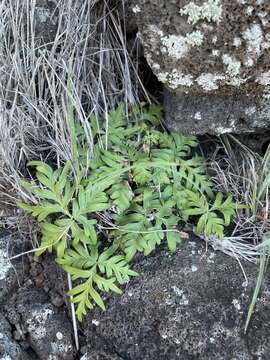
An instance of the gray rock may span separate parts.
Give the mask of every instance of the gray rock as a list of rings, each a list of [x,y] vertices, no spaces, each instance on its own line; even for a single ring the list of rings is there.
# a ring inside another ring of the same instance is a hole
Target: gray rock
[[[22,280],[24,274],[23,267],[23,263],[19,260],[12,264],[9,259],[8,247],[12,239],[12,236],[6,233],[2,233],[0,236],[0,304],[7,301],[7,298],[18,288],[19,284]],[[14,241],[16,244],[16,240],[12,240]]]
[[[56,35],[58,26],[59,19],[57,6],[56,2],[52,1],[42,0],[37,0],[36,5],[34,10],[35,28],[35,36],[36,44],[40,43],[41,44],[45,44],[49,43],[53,41]]]
[[[0,302],[5,298],[14,284],[14,278],[12,268],[12,266],[9,260],[8,251],[8,247],[7,238],[5,237],[1,237],[0,240]]]
[[[166,124],[169,130],[187,134],[213,134],[236,133],[240,134],[254,132],[259,132],[270,127],[270,96],[249,96],[235,93],[233,96],[211,94],[213,95],[200,94],[202,95],[172,93],[166,90],[164,98],[164,103],[166,120]]]
[[[27,339],[27,340],[39,359],[44,360],[71,360],[75,359],[76,353],[73,341],[73,334],[72,327],[63,309],[58,309],[50,303],[48,295],[40,288],[33,286],[27,286],[20,289],[12,301],[10,308],[20,316],[20,326],[23,330]],[[8,312],[8,307],[6,307]]]
[[[200,1],[180,0],[132,0],[130,6],[137,20],[140,38],[144,46],[145,56],[151,68],[157,77],[171,93],[176,95],[168,96],[164,106],[167,113],[168,127],[181,132],[198,133],[214,133],[255,131],[259,129],[270,128],[269,104],[270,82],[270,64],[268,60],[270,45],[270,21],[269,2],[265,0],[234,1],[228,0],[204,0]]]
[[[134,15],[133,8],[135,7],[131,4],[133,4],[133,0],[119,0],[114,2],[117,4],[116,8],[119,14],[122,21],[123,27],[127,34],[136,34],[138,28],[137,25],[136,19]]]
[[[96,359],[101,360],[123,360],[123,358],[122,357],[115,354],[110,353],[112,352],[107,352],[101,349],[92,351],[90,355],[87,353],[83,355],[80,359],[81,360],[92,360]]]
[[[244,263],[243,265],[249,280],[247,285],[237,261],[219,252],[206,251],[205,244],[188,242],[180,246],[176,253],[172,255],[163,250],[139,262],[134,268],[142,275],[130,283],[122,296],[113,296],[108,299],[106,313],[102,312],[97,309],[88,316],[86,323],[86,328],[88,349],[87,353],[90,360],[115,358],[133,360],[172,360],[177,359],[186,360],[197,359],[204,360],[243,359],[248,360],[269,358],[270,345],[269,341],[270,331],[270,320],[269,316],[270,302],[269,280],[265,285],[247,334],[243,334],[243,328],[246,318],[249,301],[257,276],[257,266]]]
[[[12,337],[11,328],[11,327],[5,318],[0,313],[0,359],[3,360],[30,360],[30,358],[26,352],[20,347],[18,343],[16,343]]]

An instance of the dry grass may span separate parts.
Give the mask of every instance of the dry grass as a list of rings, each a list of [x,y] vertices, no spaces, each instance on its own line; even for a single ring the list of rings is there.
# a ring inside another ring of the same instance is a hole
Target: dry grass
[[[127,112],[129,103],[139,104],[140,94],[147,97],[127,50],[126,41],[117,13],[111,9],[105,1],[59,0],[53,16],[57,17],[57,29],[49,44],[45,43],[48,39],[39,38],[36,29],[36,16],[38,7],[34,1],[2,0],[0,7],[0,122],[0,190],[2,194],[0,198],[0,222],[7,226],[26,223],[25,216],[21,219],[14,205],[18,196],[26,200],[36,201],[20,185],[20,177],[32,175],[27,173],[26,162],[31,159],[40,159],[57,164],[68,159],[73,162],[72,142],[69,124],[71,100],[76,121],[83,125],[89,148],[89,157],[92,150],[92,138],[88,118],[92,112],[100,119],[110,109],[114,109],[120,102],[124,102]],[[257,258],[258,251],[256,247],[264,235],[270,230],[268,202],[268,192],[258,192],[262,182],[260,174],[267,173],[267,164],[261,168],[262,160],[259,156],[240,144],[236,145],[236,139],[224,136],[219,145],[223,150],[223,155],[219,156],[217,151],[211,158],[211,167],[215,170],[214,181],[218,190],[232,193],[238,202],[249,206],[243,209],[239,209],[231,236],[221,243],[214,239],[205,239],[227,253],[253,260]],[[238,145],[237,157],[234,149]]]
[[[245,206],[239,208],[236,215],[230,236],[221,241],[214,239],[206,239],[213,247],[239,259],[243,259],[255,262],[259,261],[260,249],[260,245],[264,236],[270,232],[270,213],[268,203],[269,199],[268,192],[267,178],[269,165],[267,153],[264,159],[258,154],[252,151],[241,143],[231,135],[221,137],[216,151],[210,160],[211,168],[213,171],[213,180],[217,191],[222,191],[228,193],[232,193],[237,203]]]
[[[56,33],[49,43],[43,43],[50,40],[38,37],[36,19],[39,9],[35,1],[3,0],[0,5],[0,117],[0,190],[5,192],[0,205],[3,212],[14,205],[18,195],[25,200],[34,200],[20,185],[20,177],[27,175],[26,162],[31,159],[41,159],[58,164],[67,159],[72,160],[71,138],[68,124],[69,108],[67,99],[71,99],[75,114],[75,120],[82,124],[87,137],[90,156],[92,147],[92,138],[88,120],[89,114],[94,113],[98,118],[109,109],[113,109],[121,101],[125,103],[127,109],[129,103],[139,103],[139,93],[144,91],[126,48],[126,40],[121,28],[117,12],[113,12],[104,1],[95,5],[96,0],[82,1],[59,0],[52,16],[56,16],[58,25]],[[71,86],[67,90],[67,79],[71,76]],[[8,220],[2,216],[2,223]]]

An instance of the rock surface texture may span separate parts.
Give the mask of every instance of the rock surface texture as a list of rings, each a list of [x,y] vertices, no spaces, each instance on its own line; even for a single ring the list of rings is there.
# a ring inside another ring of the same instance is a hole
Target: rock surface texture
[[[43,360],[74,360],[76,353],[72,337],[73,336],[72,327],[63,309],[59,309],[51,303],[47,294],[42,289],[34,285],[29,280],[29,284],[22,287],[10,300],[6,307],[6,316],[8,320],[17,330],[17,337],[21,340],[26,339],[34,353],[35,358]]]
[[[85,359],[98,360],[112,359],[117,360],[125,359],[132,360],[172,360],[176,359],[187,360],[222,360],[229,359],[240,360],[269,359],[270,345],[269,341],[270,331],[269,311],[270,307],[270,299],[269,282],[265,287],[259,300],[248,333],[244,334],[243,329],[247,313],[247,308],[257,274],[257,267],[249,264],[243,263],[249,281],[247,285],[237,261],[219,252],[207,251],[204,243],[190,242],[179,246],[176,254],[172,255],[164,250],[138,262],[136,270],[140,273],[140,277],[130,283],[121,297],[113,296],[107,302],[107,309],[105,313],[97,310],[91,314],[86,321],[88,337],[87,341],[88,349]]]
[[[132,0],[131,6],[139,28],[139,35],[144,46],[146,59],[157,77],[165,86],[168,91],[165,97],[165,110],[169,129],[190,133],[223,133],[230,132],[241,133],[270,128],[270,4],[268,0],[151,0]]]
[[[61,277],[61,272],[56,266],[55,262],[49,257],[42,261],[34,257],[20,257],[15,260],[9,261],[10,254],[16,255],[24,249],[24,239],[17,238],[14,234],[1,230],[0,234],[0,360],[34,360],[38,359],[45,360],[72,360],[76,358],[76,351],[73,340],[73,331],[71,323],[66,310],[64,307],[63,288],[64,284]]]
[[[6,319],[0,314],[0,359],[3,360],[31,360],[31,357],[20,347],[18,343],[15,342],[12,335],[12,330],[10,325]]]
[[[5,303],[8,297],[12,295],[13,292],[15,292],[23,278],[24,274],[27,269],[27,264],[23,264],[19,259],[12,264],[9,260],[9,245],[11,241],[11,237],[8,233],[2,232],[0,235],[0,306]],[[19,239],[17,241],[19,244]]]
[[[57,3],[53,1],[43,0],[37,0],[34,8],[35,32],[35,39],[36,43],[45,44],[49,43],[54,40],[57,32],[58,25],[59,19],[58,14],[58,10],[56,4]]]

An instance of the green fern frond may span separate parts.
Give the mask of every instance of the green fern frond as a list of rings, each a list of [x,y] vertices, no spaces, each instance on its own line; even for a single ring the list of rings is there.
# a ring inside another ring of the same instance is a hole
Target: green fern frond
[[[216,195],[214,203],[211,209],[213,211],[218,211],[223,214],[224,220],[224,225],[227,226],[230,224],[231,220],[231,218],[235,215],[236,209],[236,205],[233,201],[232,195],[230,195],[225,199],[223,203],[222,202],[224,195],[220,192]]]
[[[39,256],[46,251],[52,252],[52,249],[55,248],[57,253],[58,257],[63,257],[65,251],[67,247],[67,236],[70,229],[72,225],[72,220],[66,219],[67,220],[64,224],[57,222],[55,224],[49,223],[42,223],[42,238],[40,247],[36,251],[36,256]]]
[[[24,203],[18,200],[17,205],[18,206],[24,210],[32,214],[33,217],[36,217],[39,222],[41,222],[45,220],[50,214],[59,213],[65,213],[64,209],[60,206],[56,204],[47,203],[42,201],[41,205],[29,205]]]
[[[199,193],[196,193],[190,190],[186,189],[185,192],[187,196],[187,208],[183,210],[183,215],[187,217],[192,216],[200,216],[196,228],[196,232],[199,236],[203,231],[207,236],[214,235],[218,236],[221,240],[224,236],[224,229],[230,222],[232,217],[235,213],[236,206],[234,202],[233,203],[232,198],[230,195],[222,204],[223,194],[219,192],[216,197],[212,206],[208,204],[207,198]],[[220,217],[219,212],[224,216]]]
[[[203,164],[202,158],[196,156],[188,160],[182,160],[180,164],[182,172],[183,170],[185,174],[183,177],[185,181],[185,188],[195,191],[199,191],[206,194],[211,198],[213,198],[212,184],[209,178],[206,174],[205,168]]]
[[[107,278],[115,277],[117,281],[121,285],[129,281],[130,277],[139,275],[136,272],[130,269],[124,256],[118,255],[112,256],[117,249],[113,246],[102,253],[99,258],[97,263],[99,269],[102,274],[106,274]]]
[[[84,279],[87,280],[76,286],[67,293],[73,298],[71,301],[77,305],[76,312],[78,319],[81,321],[87,310],[93,308],[94,304],[98,305],[101,309],[105,310],[105,305],[99,293],[95,288],[95,285],[99,291],[111,291],[120,294],[122,290],[118,288],[115,283],[123,284],[129,281],[130,277],[137,276],[137,273],[130,269],[126,261],[124,256],[114,255],[114,254],[118,247],[113,246],[106,250],[98,257],[97,247],[91,247],[91,251],[89,253],[88,249],[80,245],[76,245],[73,250],[68,250],[65,256],[57,260],[64,270],[70,273],[73,280]],[[97,273],[98,269],[103,276],[102,276]]]
[[[113,202],[113,203],[117,208],[120,213],[124,212],[126,210],[130,207],[131,201],[133,199],[134,195],[127,181],[124,183],[120,183],[112,185],[108,192]]]
[[[36,168],[36,182],[22,181],[23,187],[37,198],[37,204],[31,205],[18,202],[19,206],[34,216],[41,222],[42,234],[41,246],[35,254],[39,255],[46,251],[56,250],[58,264],[71,275],[74,287],[68,293],[76,307],[77,318],[81,321],[89,309],[93,309],[96,305],[104,310],[105,306],[102,297],[103,292],[121,293],[120,286],[138,274],[130,268],[130,262],[138,252],[148,256],[162,242],[166,242],[170,251],[175,251],[181,240],[179,228],[184,222],[193,221],[196,226],[196,234],[209,236],[214,235],[222,240],[225,231],[237,209],[231,195],[225,197],[222,193],[213,194],[212,185],[203,159],[196,155],[197,142],[196,137],[164,132],[159,125],[161,110],[159,106],[142,104],[140,108],[130,105],[128,118],[123,104],[119,104],[116,110],[105,114],[103,121],[99,122],[94,114],[89,115],[89,123],[94,141],[93,148],[89,147],[84,128],[75,122],[73,106],[69,108],[69,122],[72,138],[73,166],[68,162],[55,170],[43,161],[31,161],[28,165]]]

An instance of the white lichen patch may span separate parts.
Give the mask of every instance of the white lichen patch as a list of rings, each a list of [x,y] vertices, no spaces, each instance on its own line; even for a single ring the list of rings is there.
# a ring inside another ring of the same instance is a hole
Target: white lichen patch
[[[210,263],[214,263],[214,260],[216,256],[214,252],[211,252],[208,258],[207,257],[207,262]]]
[[[260,84],[261,85],[267,86],[270,85],[270,71],[263,73],[257,77],[256,82]]]
[[[233,46],[237,48],[241,46],[242,45],[242,41],[241,38],[237,37],[236,36],[233,40]]]
[[[162,43],[169,56],[174,57],[172,58],[180,59],[185,56],[188,52],[189,51],[189,47],[184,36],[178,35],[168,35],[170,36],[163,37],[161,40]]]
[[[251,58],[247,58],[244,62],[244,66],[248,67],[252,67],[254,64],[254,60]]]
[[[185,292],[181,289],[180,289],[176,286],[172,286],[172,289],[177,296],[181,297],[184,293]]]
[[[88,360],[89,359],[88,354],[89,353],[85,353],[80,359],[81,360]]]
[[[219,88],[218,83],[218,81],[225,80],[225,76],[221,75],[222,74],[202,73],[196,80],[197,84],[202,87],[202,89],[208,92],[209,91],[217,90]]]
[[[169,73],[167,72],[161,72],[156,75],[159,81],[163,83],[167,83],[169,77]]]
[[[224,134],[233,132],[234,129],[229,127],[217,126],[213,126],[212,128],[215,132],[217,134]],[[208,259],[207,262],[209,263],[214,262]]]
[[[190,87],[193,83],[193,76],[189,74],[187,75],[177,71],[176,69],[173,69],[171,73],[165,72],[158,73],[157,76],[158,80],[166,84],[173,89],[177,89],[180,86]]]
[[[250,16],[250,14],[251,16],[254,9],[253,6],[248,6],[246,10],[246,14]]]
[[[137,5],[135,5],[132,9],[133,13],[135,13],[136,14],[141,12],[141,8]]]
[[[180,59],[184,57],[189,51],[190,47],[201,46],[203,42],[203,34],[199,31],[195,31],[190,33],[186,34],[186,36],[178,35],[171,35],[162,37],[161,40],[162,43],[169,56],[174,57],[172,58]]]
[[[53,310],[52,310],[48,308],[46,309],[38,310],[34,310],[32,313],[32,317],[27,320],[26,322],[28,330],[28,331],[32,333],[33,338],[37,339],[37,340],[45,337],[47,333],[45,322],[53,313]]]
[[[255,106],[251,106],[245,109],[245,114],[248,116],[255,114],[257,110]]]
[[[4,240],[0,240],[0,280],[1,280],[5,279],[8,273],[8,272],[12,267],[11,263],[10,263],[6,246],[3,241]]]
[[[246,41],[247,47],[247,53],[257,57],[261,54],[263,39],[264,41],[263,32],[261,26],[258,24],[253,24],[243,33],[243,37]]]
[[[214,57],[218,57],[220,55],[220,51],[216,49],[214,49],[212,50],[212,54]]]
[[[203,38],[204,38],[202,33],[200,32],[202,31],[195,31],[186,35],[186,43],[191,46],[201,46],[203,42]]]
[[[199,21],[201,20],[205,20],[209,22],[220,22],[222,18],[222,6],[220,2],[220,0],[208,0],[201,5],[197,5],[193,2],[191,2],[186,5],[181,9],[180,10],[180,14],[183,15],[187,15],[188,17],[188,23],[195,24]]]
[[[57,355],[54,355],[50,354],[48,358],[48,360],[58,360]]]
[[[268,100],[266,101],[270,100],[270,93],[266,92],[263,94],[263,99]]]
[[[241,305],[239,301],[240,300],[234,299],[233,299],[232,303],[236,310],[240,311],[241,309]]]
[[[98,320],[94,319],[93,318],[92,323],[93,325],[98,326],[99,326],[100,322]]]
[[[187,75],[179,74],[176,70],[176,73],[171,75],[173,76],[172,77],[169,83],[170,86],[174,89],[175,89],[181,85],[182,86],[190,87],[193,83],[193,76],[191,75]]]
[[[63,338],[63,334],[61,332],[57,332],[56,335],[57,340],[61,341]]]
[[[262,49],[269,49],[270,47],[270,34],[268,33],[266,34],[265,35],[266,42],[265,40],[262,44]]]
[[[169,82],[169,86],[174,89],[175,89],[180,86],[184,86],[189,87],[193,84],[193,76],[189,74],[187,75],[180,73],[175,69],[174,69],[170,75]]]
[[[0,360],[14,360],[9,356],[11,355],[5,355],[1,357]]]
[[[36,7],[35,9],[36,17],[38,18],[38,22],[42,23],[46,23],[51,17],[51,13],[49,9],[42,7]]]
[[[185,306],[189,304],[189,301],[184,293],[185,292],[181,289],[180,289],[176,286],[172,286],[172,288],[177,297],[179,297],[179,304],[181,305],[185,305]]]
[[[201,112],[196,112],[194,116],[194,119],[197,120],[201,120],[202,118]],[[195,254],[195,253],[193,250],[192,252]]]
[[[53,354],[57,354],[56,356],[58,356],[58,354],[67,354],[72,350],[72,345],[70,343],[60,342],[54,343],[56,342],[51,342],[51,346],[52,352]],[[59,359],[59,357],[56,358]]]
[[[265,26],[268,24],[268,14],[265,10],[264,12],[259,12],[258,15],[260,18],[262,25]]]
[[[245,83],[246,83],[247,79],[239,77],[235,77],[228,79],[226,82],[227,85],[238,87]]]
[[[223,64],[226,65],[226,72],[230,77],[234,77],[238,75],[240,72],[241,66],[241,62],[239,61],[235,58],[227,54],[225,54],[222,57]]]
[[[155,71],[160,70],[160,64],[156,63],[153,63],[152,65],[152,69]]]
[[[216,34],[214,37],[213,35],[212,42],[214,44],[216,44],[218,39],[217,38]]]

